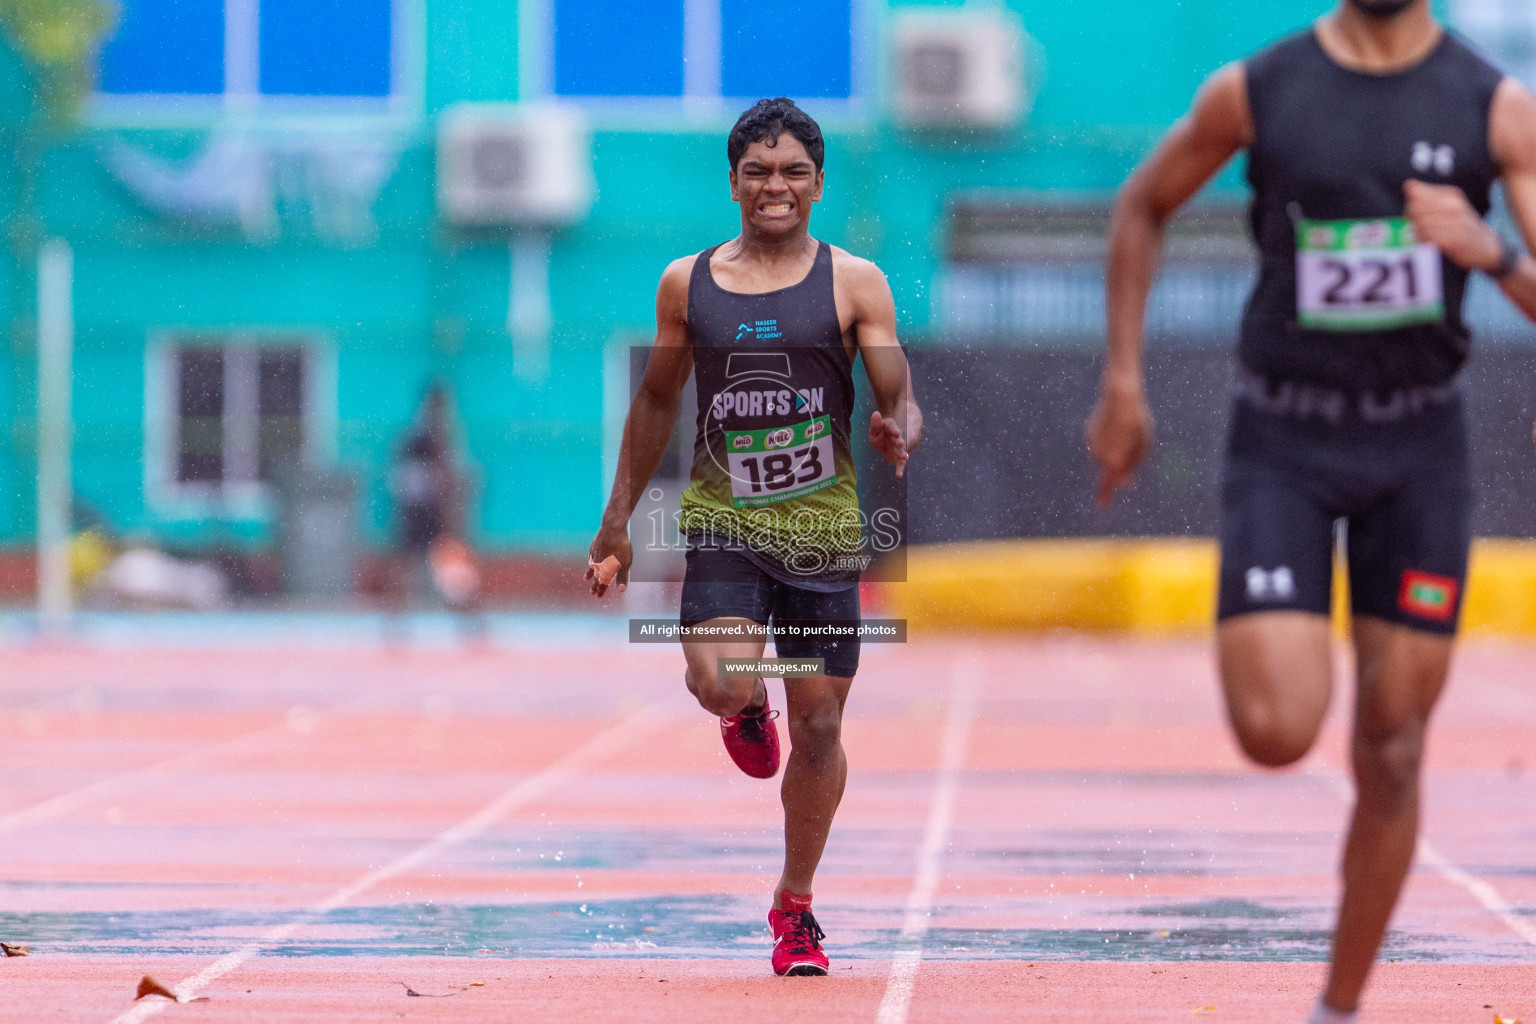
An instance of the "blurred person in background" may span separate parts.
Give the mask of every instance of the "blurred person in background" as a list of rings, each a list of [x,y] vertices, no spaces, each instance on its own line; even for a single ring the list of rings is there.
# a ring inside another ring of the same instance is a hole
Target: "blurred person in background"
[[[779,768],[779,745],[766,686],[761,676],[725,676],[721,660],[762,658],[766,637],[750,627],[793,622],[857,628],[862,527],[852,453],[853,363],[862,355],[875,399],[867,440],[901,474],[923,430],[905,357],[898,344],[893,294],[878,267],[809,235],[812,207],[822,196],[824,144],[818,125],[789,99],[762,100],[741,116],[727,139],[732,200],[739,204],[741,231],[735,239],[673,262],[661,277],[656,306],[659,331],[626,423],[612,495],[589,553],[591,588],[600,597],[609,586],[594,570],[612,556],[620,566],[614,584],[623,588],[632,558],[627,522],[667,448],[689,373],[697,375],[698,427],[690,485],[683,497],[683,527],[688,541],[680,623],[699,632],[683,640],[686,685],[706,711],[719,716],[725,747],[738,767],[754,778],[771,778]],[[781,634],[774,639],[779,658],[823,660],[824,675],[785,680],[791,751],[781,790],[785,814],[785,861],[768,918],[775,941],[771,963],[777,975],[826,975],[822,929],[812,913],[812,884],[847,777],[840,724],[859,658],[859,638],[789,638]]]
[[[1348,563],[1357,691],[1352,751],[1356,798],[1343,861],[1343,888],[1326,988],[1311,1015],[1312,1024],[1350,1023],[1416,850],[1424,730],[1447,676],[1468,563],[1472,494],[1464,412],[1455,380],[1471,345],[1461,306],[1470,273],[1486,273],[1527,316],[1536,318],[1536,261],[1485,223],[1492,185],[1502,179],[1510,209],[1528,245],[1536,235],[1536,98],[1436,23],[1427,0],[1345,0],[1311,29],[1216,73],[1197,95],[1192,109],[1122,188],[1114,210],[1107,268],[1108,354],[1099,401],[1086,427],[1089,446],[1102,471],[1098,499],[1106,505],[1144,458],[1153,434],[1142,369],[1144,315],[1168,220],[1239,150],[1247,150],[1259,276],[1240,329],[1238,379],[1223,480],[1218,654],[1229,716],[1245,753],[1266,767],[1293,764],[1312,747],[1327,709],[1332,685],[1330,606],[1338,522]]]
[[[395,503],[397,546],[392,573],[392,587],[396,600],[403,605],[425,598],[438,600],[454,609],[470,609],[478,603],[481,575],[465,539],[467,480],[453,449],[448,395],[444,385],[435,382],[428,387],[412,429],[399,448],[389,484]]]

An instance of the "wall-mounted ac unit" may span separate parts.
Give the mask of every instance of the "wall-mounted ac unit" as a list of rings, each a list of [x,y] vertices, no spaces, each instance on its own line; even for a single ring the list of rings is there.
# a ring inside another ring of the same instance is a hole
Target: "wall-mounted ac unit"
[[[1026,108],[1024,33],[1017,19],[1001,8],[960,8],[910,9],[898,11],[894,22],[892,70],[895,118],[900,125],[918,128],[965,128],[1004,129],[1018,123]]]
[[[589,211],[595,190],[589,134],[578,112],[566,107],[501,104],[460,104],[446,110],[439,120],[437,151],[438,204],[449,221],[468,226],[509,226],[556,227],[580,220]]]

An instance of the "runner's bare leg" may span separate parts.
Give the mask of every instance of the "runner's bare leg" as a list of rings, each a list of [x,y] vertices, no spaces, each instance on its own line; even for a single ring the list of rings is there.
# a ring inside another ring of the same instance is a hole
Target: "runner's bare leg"
[[[785,859],[783,872],[775,891],[775,907],[781,892],[811,893],[815,870],[820,862],[846,782],[847,764],[841,741],[842,714],[853,680],[847,677],[824,677],[786,680],[787,718],[791,748],[781,787],[785,816]]]
[[[1360,617],[1355,622],[1358,692],[1352,751],[1357,797],[1343,860],[1344,892],[1338,915],[1326,1002],[1337,1010],[1354,1011],[1415,855],[1419,820],[1421,763],[1426,725],[1447,677],[1454,639],[1413,630],[1373,618]]]
[[[718,717],[733,717],[747,707],[760,705],[767,695],[762,679],[751,677],[721,677],[718,670],[719,658],[756,659],[763,657],[766,637],[754,639],[721,642],[685,641],[683,647],[686,661],[685,684],[705,710]],[[755,626],[749,619],[721,617],[698,624],[701,629]]]

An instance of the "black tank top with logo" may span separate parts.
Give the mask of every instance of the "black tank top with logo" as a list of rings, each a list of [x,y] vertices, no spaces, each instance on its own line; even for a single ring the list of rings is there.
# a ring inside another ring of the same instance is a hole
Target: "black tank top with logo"
[[[689,282],[688,319],[698,399],[696,437],[690,484],[682,497],[683,529],[693,543],[735,546],[777,579],[811,589],[844,589],[857,581],[862,533],[849,435],[854,396],[852,372],[835,303],[831,246],[820,241],[810,273],[796,285],[762,294],[731,293],[715,283],[709,264],[717,245],[697,256]]]
[[[1249,220],[1260,255],[1259,278],[1244,314],[1239,351],[1246,368],[1270,380],[1313,384],[1359,394],[1449,383],[1466,360],[1471,339],[1461,313],[1469,273],[1415,238],[1405,214],[1404,184],[1409,178],[1461,188],[1480,215],[1489,211],[1491,186],[1500,175],[1489,146],[1489,109],[1503,75],[1448,32],[1423,62],[1401,72],[1378,75],[1349,70],[1331,59],[1311,31],[1281,41],[1246,62],[1247,86],[1255,133],[1247,173],[1254,193]]]

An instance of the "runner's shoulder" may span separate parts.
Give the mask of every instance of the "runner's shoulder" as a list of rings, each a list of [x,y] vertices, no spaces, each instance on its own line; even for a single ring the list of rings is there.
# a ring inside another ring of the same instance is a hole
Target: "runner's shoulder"
[[[686,323],[692,270],[699,253],[672,260],[663,271],[658,286],[656,303],[658,319]]]
[[[855,255],[837,246],[830,246],[832,257],[834,274],[840,283],[858,289],[869,287],[888,289],[886,277],[879,267],[872,261]]]
[[[1536,173],[1536,94],[1520,80],[1507,76],[1502,79],[1493,99],[1490,114],[1490,142],[1493,156],[1503,174],[1517,173],[1526,174]]]
[[[668,263],[661,276],[661,286],[665,288],[670,285],[674,286],[681,285],[685,292],[697,259],[704,253],[701,251],[674,259]]]
[[[1507,112],[1523,119],[1536,119],[1536,92],[1519,79],[1508,75],[1501,77],[1494,101],[1506,108]]]
[[[680,296],[686,300],[691,276],[697,259],[702,255],[703,251],[674,259],[665,268],[660,278],[659,291],[663,296],[672,297]]]
[[[1233,148],[1245,148],[1253,142],[1253,116],[1249,92],[1249,70],[1245,62],[1234,62],[1219,69],[1208,77],[1197,92],[1190,112],[1185,121],[1190,143],[1217,145]]]

